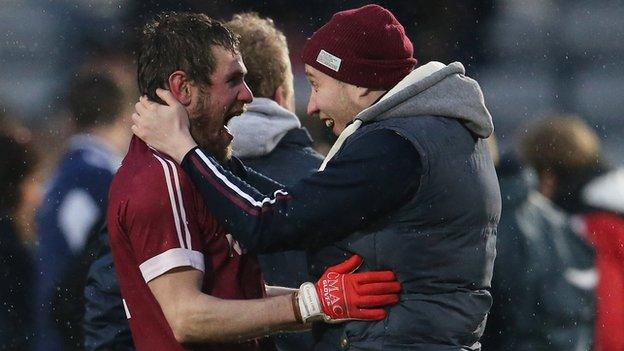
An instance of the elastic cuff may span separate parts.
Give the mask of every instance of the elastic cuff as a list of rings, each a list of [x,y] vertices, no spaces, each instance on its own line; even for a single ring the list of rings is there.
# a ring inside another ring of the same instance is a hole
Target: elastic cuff
[[[298,299],[298,291],[296,291],[291,294],[291,300],[294,313],[296,321],[300,323],[304,324],[304,322],[301,313]]]
[[[195,150],[200,148],[198,147],[200,146],[196,146],[194,147],[186,153],[181,162],[180,165],[182,165],[185,163],[186,163],[190,162],[190,158],[193,153],[195,153]]]

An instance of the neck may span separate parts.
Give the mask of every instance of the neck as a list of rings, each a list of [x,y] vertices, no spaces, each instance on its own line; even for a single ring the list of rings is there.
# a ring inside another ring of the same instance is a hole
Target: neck
[[[379,101],[387,91],[388,90],[376,90],[374,91],[370,91],[366,96],[362,97],[361,102],[359,107],[361,108],[360,112],[369,107],[373,105]]]

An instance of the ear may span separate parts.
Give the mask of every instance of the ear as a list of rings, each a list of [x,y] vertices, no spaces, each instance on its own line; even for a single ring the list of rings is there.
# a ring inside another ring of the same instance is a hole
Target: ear
[[[182,105],[186,106],[190,105],[191,101],[191,83],[188,78],[185,72],[179,70],[174,72],[169,76],[168,80],[169,88],[172,94]]]
[[[364,109],[370,106],[378,100],[381,95],[386,92],[383,90],[377,90],[369,88],[357,86],[345,83],[347,87],[347,93],[352,102],[360,108],[360,109]]]
[[[376,90],[369,88],[357,86],[355,88],[355,93],[358,98],[366,98],[373,94],[375,94],[379,92],[379,90]]]
[[[294,93],[291,85],[290,87],[287,82],[282,83],[274,92],[271,98],[273,100],[279,105],[293,113],[295,113],[295,108]]]
[[[284,87],[281,85],[277,87],[277,88],[274,92],[272,97],[271,98],[279,105],[283,107],[287,107],[285,105],[286,100]]]

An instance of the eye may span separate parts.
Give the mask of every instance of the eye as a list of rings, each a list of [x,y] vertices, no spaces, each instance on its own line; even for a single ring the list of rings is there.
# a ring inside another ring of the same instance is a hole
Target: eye
[[[242,83],[244,79],[244,76],[242,75],[233,75],[228,81],[227,79],[227,83],[231,86],[235,86],[238,85]]]

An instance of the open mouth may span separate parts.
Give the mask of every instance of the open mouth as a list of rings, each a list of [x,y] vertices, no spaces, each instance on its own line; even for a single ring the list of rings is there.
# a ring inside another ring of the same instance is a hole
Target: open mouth
[[[231,133],[229,129],[226,125],[222,125],[224,126],[219,130],[219,135],[223,136],[230,141],[233,139],[233,135]]]
[[[334,124],[334,120],[330,118],[326,119],[324,119],[323,122],[325,123],[326,127],[331,128],[333,128]]]

